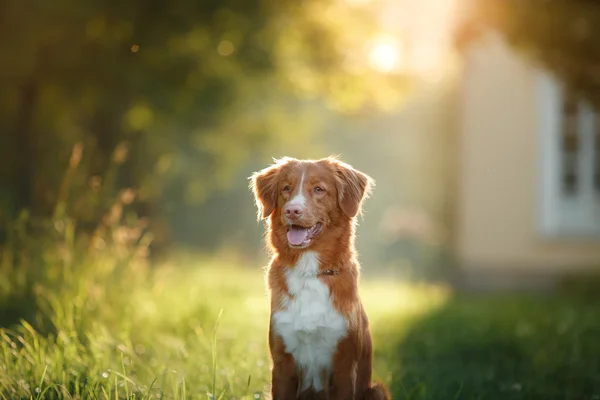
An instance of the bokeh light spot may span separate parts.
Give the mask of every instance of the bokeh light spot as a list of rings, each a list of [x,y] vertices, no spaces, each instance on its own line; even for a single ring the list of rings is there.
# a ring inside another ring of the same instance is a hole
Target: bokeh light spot
[[[217,52],[222,56],[228,56],[230,55],[234,52],[235,48],[232,42],[227,40],[222,40],[219,44],[217,48]]]
[[[143,105],[136,105],[127,112],[125,117],[125,121],[128,127],[133,130],[142,130],[148,128],[153,122],[153,112],[147,107]]]

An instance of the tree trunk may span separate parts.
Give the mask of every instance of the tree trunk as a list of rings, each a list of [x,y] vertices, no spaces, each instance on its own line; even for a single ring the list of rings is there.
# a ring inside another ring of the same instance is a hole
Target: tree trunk
[[[38,86],[37,82],[30,80],[21,87],[20,94],[20,102],[15,129],[18,157],[19,157],[17,190],[18,208],[22,209],[26,208],[32,211],[35,206],[35,161],[36,156],[35,145],[35,136],[33,130],[33,122],[36,104],[38,96]]]

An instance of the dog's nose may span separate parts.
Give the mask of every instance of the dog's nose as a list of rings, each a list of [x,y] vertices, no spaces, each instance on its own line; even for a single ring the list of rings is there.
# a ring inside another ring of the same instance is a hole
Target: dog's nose
[[[285,207],[285,216],[291,219],[296,219],[302,216],[302,210],[301,206],[297,205],[289,205]]]

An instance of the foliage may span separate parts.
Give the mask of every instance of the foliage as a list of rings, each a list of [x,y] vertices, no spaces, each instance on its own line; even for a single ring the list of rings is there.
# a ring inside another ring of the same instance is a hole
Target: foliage
[[[260,332],[265,321],[264,308],[248,309],[243,313],[250,318],[230,326],[231,311],[246,309],[246,300],[259,304],[262,299],[262,277],[257,270],[239,271],[205,261],[203,270],[180,259],[159,268],[150,268],[147,259],[149,242],[143,221],[131,217],[127,211],[135,194],[125,190],[116,199],[91,235],[75,235],[77,221],[68,214],[72,207],[63,203],[58,204],[51,219],[32,220],[25,214],[8,228],[9,239],[1,251],[0,280],[0,355],[0,395],[4,398],[117,398],[134,394],[139,397],[193,398],[205,397],[205,393],[240,393],[251,388],[261,390],[264,383],[265,348],[260,336],[239,340],[248,332]],[[75,159],[62,186],[68,189],[70,176],[76,175],[77,155]],[[217,331],[215,326],[219,319],[219,306],[226,309],[223,319],[225,329]],[[25,225],[33,223],[32,229],[24,229]]]
[[[5,0],[0,15],[0,37],[11,39],[0,42],[0,132],[0,220],[9,221],[24,207],[35,216],[48,216],[60,195],[59,187],[72,145],[81,143],[87,159],[79,178],[86,185],[96,185],[116,154],[128,153],[122,168],[103,186],[109,198],[124,187],[137,188],[137,214],[154,217],[151,230],[167,237],[170,227],[186,221],[177,211],[193,212],[193,207],[228,189],[242,166],[271,155],[272,144],[299,147],[300,136],[309,144],[310,134],[323,119],[323,103],[339,111],[355,111],[366,106],[383,106],[393,100],[403,86],[403,77],[376,74],[366,63],[367,46],[376,29],[376,19],[368,7],[332,0],[291,1],[251,0],[150,2],[141,0],[80,2],[67,0],[49,3],[38,0]],[[75,215],[80,220],[91,216]]]
[[[600,64],[600,4],[593,0],[503,0],[481,1],[475,0],[473,20],[477,23],[496,28],[521,52],[559,76],[574,90],[593,101],[600,104],[600,74],[597,69]]]
[[[200,269],[188,265],[175,268],[166,267],[149,277],[139,272],[127,271],[124,276],[101,277],[96,271],[107,262],[102,255],[86,264],[78,264],[77,289],[64,285],[65,290],[39,293],[38,302],[45,306],[40,313],[52,322],[53,332],[45,334],[24,321],[11,328],[1,328],[0,393],[7,397],[58,398],[128,398],[133,394],[142,398],[198,398],[215,397],[262,393],[268,375],[264,331],[267,322],[262,291],[262,278],[259,271],[233,270],[226,265],[205,263]],[[220,306],[224,311],[220,321]]]

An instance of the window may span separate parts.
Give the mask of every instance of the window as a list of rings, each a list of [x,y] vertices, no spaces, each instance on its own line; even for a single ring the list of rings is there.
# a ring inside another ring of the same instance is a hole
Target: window
[[[540,157],[541,189],[540,193],[541,207],[541,226],[543,234],[551,236],[589,236],[600,237],[600,111],[561,85],[552,77],[543,74],[541,81],[540,98]]]
[[[566,93],[562,105],[562,119],[563,121],[560,133],[561,134],[562,166],[562,190],[567,195],[576,195],[578,183],[577,166],[579,147],[578,126],[578,103],[572,93]]]

